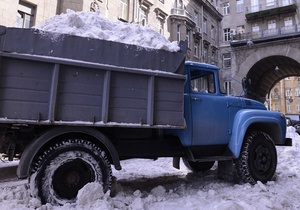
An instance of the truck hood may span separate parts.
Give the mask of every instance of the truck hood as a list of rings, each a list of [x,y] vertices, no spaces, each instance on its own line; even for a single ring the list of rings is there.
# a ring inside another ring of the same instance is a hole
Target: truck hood
[[[262,103],[258,101],[251,99],[240,97],[227,96],[230,102],[229,101],[229,106],[234,107],[239,107],[245,109],[254,109],[267,110],[266,106]]]
[[[243,102],[242,104],[244,108],[259,109],[265,110],[267,109],[265,105],[262,103],[258,101],[250,99],[244,98],[242,98],[242,102]]]

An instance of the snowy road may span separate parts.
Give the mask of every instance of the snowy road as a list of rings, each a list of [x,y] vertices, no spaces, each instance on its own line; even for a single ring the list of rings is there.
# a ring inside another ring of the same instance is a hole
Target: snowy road
[[[16,173],[17,165],[11,165],[13,166],[8,166],[0,168],[0,183],[5,182],[11,181],[15,181],[19,179],[17,178]]]
[[[295,210],[300,209],[300,205],[299,201],[300,195],[300,136],[291,129],[289,134],[293,139],[293,147],[277,147],[278,157],[278,166],[273,180],[265,184],[259,183],[255,185],[235,183],[228,182],[217,179],[216,170],[211,170],[205,173],[194,174],[189,172],[184,166],[179,170],[172,168],[172,159],[168,158],[161,158],[156,161],[139,159],[122,161],[123,170],[119,171],[113,170],[113,174],[117,179],[115,195],[111,197],[107,194],[103,194],[100,185],[93,183],[86,185],[80,192],[76,204],[67,204],[59,207],[48,204],[42,206],[38,200],[30,197],[28,188],[26,184],[27,180],[15,181],[15,177],[9,177],[14,180],[8,182],[0,183],[0,210],[24,210],[29,209],[48,210],[75,210],[82,209],[90,210],[107,209],[138,210],[142,209],[151,210],[217,210],[265,210],[270,209],[275,210]],[[0,167],[16,164],[16,163],[0,162]],[[15,167],[11,167],[8,171],[9,174]]]

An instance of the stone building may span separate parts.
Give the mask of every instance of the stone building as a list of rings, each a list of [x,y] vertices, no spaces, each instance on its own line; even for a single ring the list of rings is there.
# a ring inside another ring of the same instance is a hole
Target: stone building
[[[277,83],[276,84],[272,89],[270,93],[270,109],[273,110],[291,114],[300,114],[300,77],[286,77],[286,78]]]
[[[294,93],[299,87],[297,82],[292,85],[289,81],[297,81],[300,73],[300,67],[299,63],[300,53],[300,27],[299,22],[300,14],[298,10],[299,0],[221,0],[220,5],[223,17],[222,24],[222,36],[220,46],[222,65],[225,73],[223,77],[225,81],[228,92],[235,95],[239,95],[243,94],[247,96],[267,103],[267,106],[275,110],[286,112],[296,112],[297,108],[296,99],[291,100],[287,94],[289,89]],[[244,94],[240,82],[243,78],[249,83],[249,87],[244,90],[248,91]],[[276,86],[278,91],[282,91],[280,99],[278,98],[279,93],[274,94],[274,90],[270,90]],[[295,79],[284,80],[280,84],[279,81],[287,77],[291,78],[296,75]],[[278,88],[284,84],[285,90]]]
[[[122,21],[134,24],[148,25],[171,41],[188,40],[188,49],[187,60],[197,61],[210,63],[218,65],[220,53],[219,54],[220,35],[222,15],[218,12],[218,1],[214,0],[209,1],[205,0],[112,0],[34,0],[4,0],[0,2],[0,24],[6,26],[29,27],[36,25],[57,14],[64,13],[69,9],[76,11],[100,11],[101,16],[113,21]]]

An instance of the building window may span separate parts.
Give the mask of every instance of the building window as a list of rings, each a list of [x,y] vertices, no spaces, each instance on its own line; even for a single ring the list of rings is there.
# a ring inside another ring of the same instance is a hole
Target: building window
[[[99,11],[100,9],[99,3],[101,3],[100,0],[93,0],[93,1],[90,5],[90,11],[93,12]]]
[[[157,30],[160,34],[164,35],[164,27],[167,14],[163,11],[157,7],[157,8],[154,9],[155,14],[156,12],[157,24]]]
[[[267,7],[274,6],[275,5],[275,1],[273,0],[267,0],[266,3],[267,3]]]
[[[237,13],[243,12],[244,10],[244,0],[237,0],[236,4],[237,2]]]
[[[287,104],[287,112],[290,113],[292,112],[291,104]]]
[[[300,104],[298,103],[297,102],[296,109],[299,114],[300,110]]]
[[[147,14],[145,10],[141,9],[140,12],[140,24],[144,26],[147,24]]]
[[[268,23],[268,30],[276,29],[276,20],[269,20]]]
[[[121,0],[121,6],[120,17],[118,18],[128,21],[128,0]]]
[[[256,24],[253,24],[252,28],[252,32],[259,32],[260,31],[260,27],[259,27],[258,23],[254,23]]]
[[[282,0],[282,6],[287,6],[293,3],[293,1],[289,0]]]
[[[241,26],[237,26],[237,34],[241,34],[245,33],[245,29],[244,25],[239,25]]]
[[[258,0],[251,0],[251,12],[258,12],[259,10],[259,4]]]
[[[212,24],[211,26],[211,38],[214,39],[215,39],[215,28]]]
[[[286,92],[286,97],[288,97],[292,96],[292,92],[291,89],[287,89]]]
[[[139,10],[139,23],[144,26],[148,24],[148,15],[150,11],[150,8],[152,5],[150,2],[146,1],[141,1],[142,4],[140,5]]]
[[[284,26],[287,27],[292,26],[293,25],[292,21],[292,17],[288,17],[284,18]]]
[[[194,45],[194,56],[198,58],[199,56],[199,43],[195,42]]]
[[[208,48],[206,47],[204,47],[203,52],[203,62],[207,63],[207,56]]]
[[[188,48],[190,48],[190,31],[188,28],[186,31],[186,40],[188,44]]]
[[[225,3],[223,5],[223,15],[229,15],[230,13],[230,6],[229,2]]]
[[[211,64],[216,65],[215,57],[215,53],[216,52],[212,51],[211,58]]]
[[[259,38],[261,34],[260,33],[260,28],[258,24],[259,23],[256,23],[252,25],[252,34],[253,38]]]
[[[223,54],[223,68],[228,68],[226,69],[231,68],[231,54],[229,53],[225,53],[227,54]]]
[[[29,28],[33,26],[34,25],[35,7],[34,5],[29,4],[22,1],[20,1],[19,4],[19,9],[17,15],[17,21],[16,26],[22,28]]]
[[[207,19],[204,18],[203,21],[203,33],[205,33],[206,35],[207,31]]]
[[[224,40],[225,42],[230,41],[230,28],[226,28],[225,30],[224,28]]]
[[[164,21],[160,19],[156,20],[159,22],[157,22],[158,26],[158,32],[163,35],[164,33]]]
[[[275,111],[280,111],[279,108],[279,104],[277,103],[275,103]]]
[[[181,32],[180,34],[181,30],[181,26],[179,24],[177,27],[177,41],[179,42],[181,39]]]
[[[274,93],[274,99],[279,99],[279,97],[280,97],[278,88],[275,88]]]
[[[299,97],[300,95],[300,89],[298,88],[296,88],[295,91],[295,96]]]
[[[194,21],[196,25],[196,27],[199,27],[199,13],[196,11],[195,10],[194,17]]]
[[[183,9],[183,1],[181,0],[175,0],[175,8],[179,9]]]
[[[231,85],[231,81],[225,81],[224,83],[224,87],[227,95],[230,95],[231,93],[231,87],[232,89]]]
[[[243,39],[244,37],[245,29],[244,25],[239,25],[241,26],[237,26],[236,35],[237,38],[239,39]]]

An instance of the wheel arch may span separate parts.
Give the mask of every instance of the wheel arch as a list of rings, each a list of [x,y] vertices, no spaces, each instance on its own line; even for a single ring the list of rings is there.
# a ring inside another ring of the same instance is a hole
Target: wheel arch
[[[244,139],[246,134],[254,130],[261,131],[269,135],[276,145],[285,144],[286,122],[284,118],[282,118],[280,113],[263,110],[240,110],[236,115],[233,123],[232,134],[229,144],[229,148],[233,154],[235,158],[238,158],[240,154]]]
[[[117,152],[114,146],[104,134],[97,130],[92,128],[86,127],[55,127],[48,130],[36,139],[34,140],[27,146],[22,154],[17,170],[17,174],[18,178],[27,178],[30,172],[32,162],[38,153],[45,147],[50,144],[55,142],[59,137],[70,137],[76,135],[77,138],[84,137],[91,141],[97,145],[102,147],[102,148],[106,153],[108,158],[117,170],[121,170],[120,160]]]

